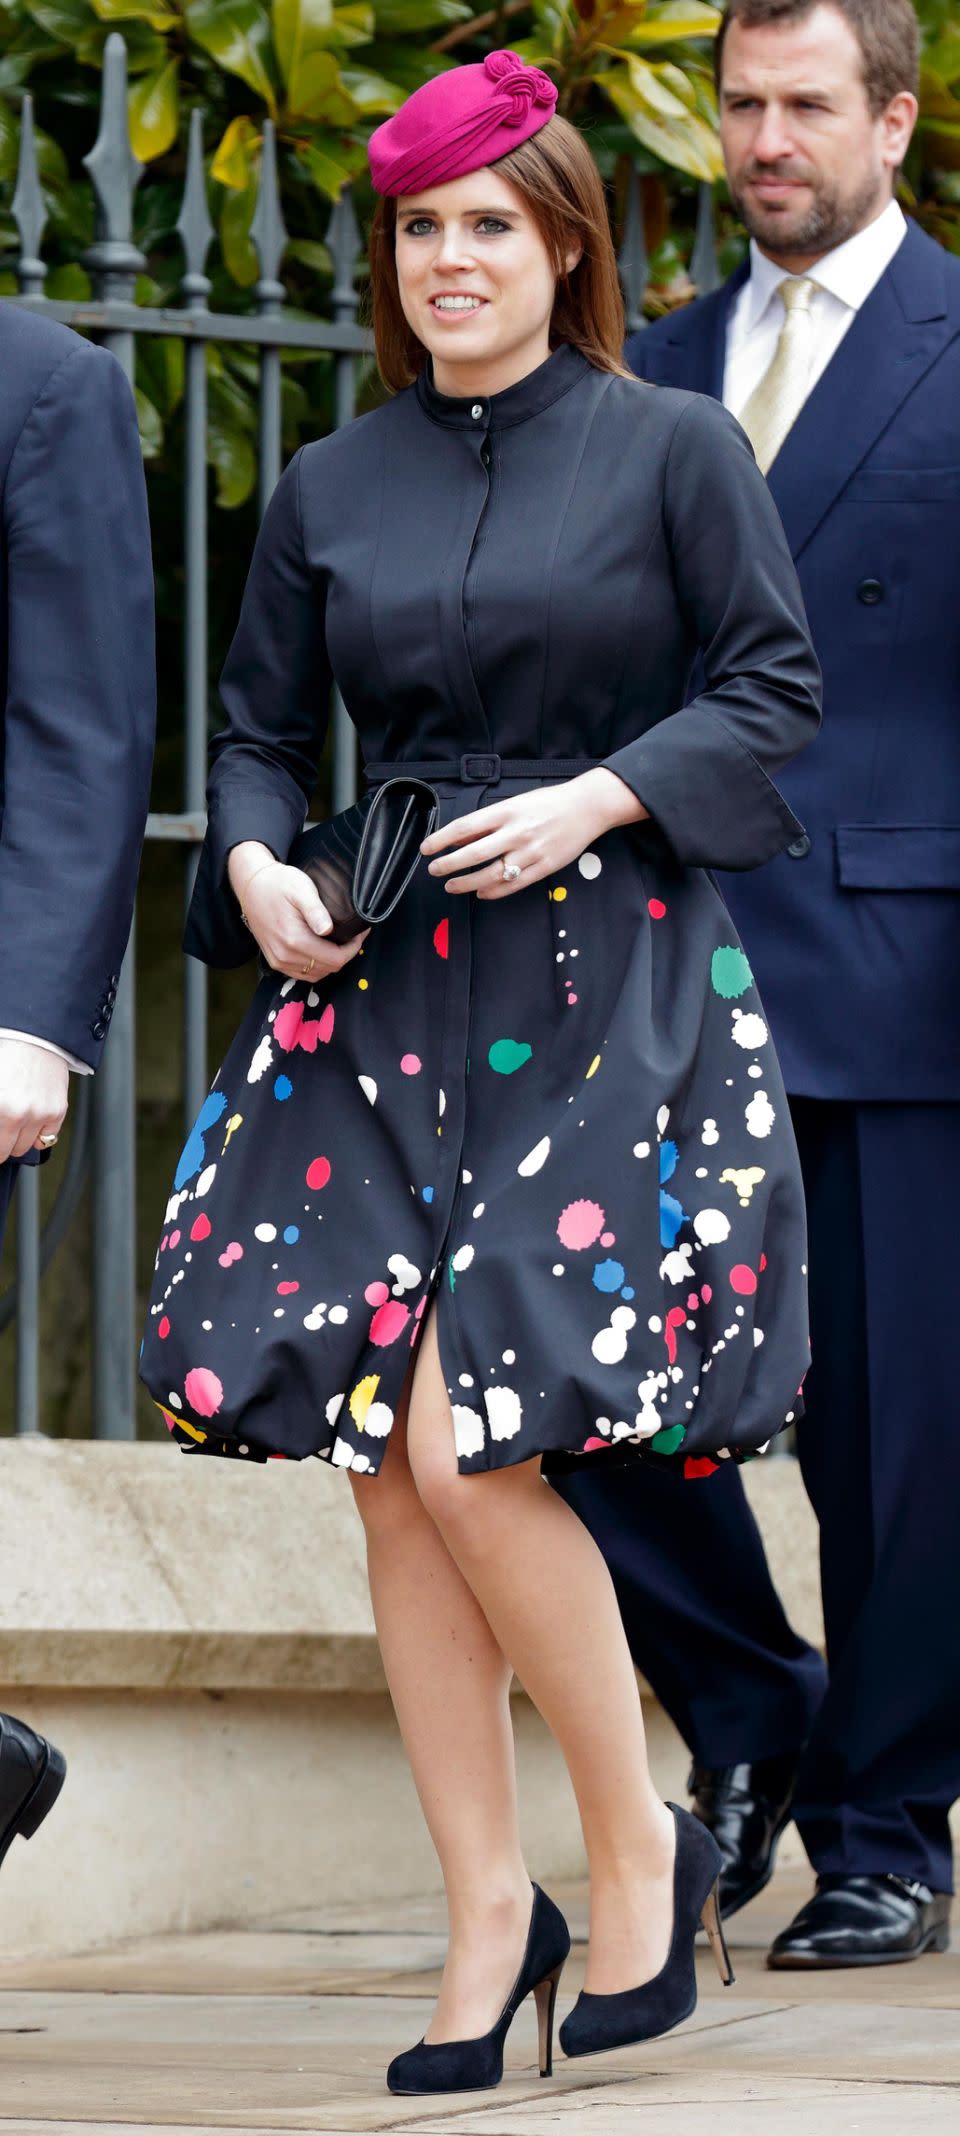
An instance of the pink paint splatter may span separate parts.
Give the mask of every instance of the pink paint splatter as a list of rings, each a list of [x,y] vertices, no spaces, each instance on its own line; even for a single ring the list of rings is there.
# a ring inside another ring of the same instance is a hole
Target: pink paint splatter
[[[405,1075],[411,1076],[420,1072],[422,1065],[421,1058],[414,1053],[406,1053],[401,1058],[400,1064],[401,1070]]]
[[[168,1317],[164,1315],[159,1321],[157,1333],[160,1340],[166,1340],[170,1333],[171,1329],[171,1324]]]
[[[711,1302],[713,1293],[712,1288],[708,1283],[701,1286],[701,1295],[703,1303],[707,1305]]]
[[[766,1270],[767,1264],[767,1258],[765,1254],[761,1252],[759,1264],[759,1270],[761,1274]]]
[[[179,1229],[176,1229],[169,1234],[169,1245],[172,1251],[180,1243],[181,1233]]]
[[[331,1177],[331,1166],[329,1160],[324,1156],[320,1156],[312,1161],[306,1172],[306,1183],[311,1190],[319,1190],[325,1187]]]
[[[648,902],[648,912],[653,919],[658,920],[666,916],[667,909],[664,903],[660,900],[652,897]]]
[[[692,1313],[698,1310],[700,1301],[697,1293],[691,1293],[687,1299],[687,1308],[688,1312]]]
[[[190,1235],[191,1241],[196,1242],[204,1241],[211,1235],[212,1227],[210,1220],[205,1214],[201,1214],[195,1220],[191,1228]]]
[[[679,1306],[675,1306],[669,1309],[665,1319],[664,1338],[670,1364],[675,1364],[677,1355],[676,1329],[683,1326],[686,1316],[686,1308]]]
[[[745,1264],[737,1264],[731,1269],[729,1278],[731,1286],[736,1293],[743,1296],[751,1296],[757,1291],[757,1277],[753,1270]]]
[[[419,1301],[415,1309],[410,1337],[410,1347],[412,1348],[416,1342],[421,1320],[426,1308],[428,1295],[426,1292]]]
[[[606,1230],[601,1234],[600,1243],[604,1248],[610,1248],[616,1243],[616,1234],[609,1230]]]
[[[299,1291],[300,1285],[298,1281],[281,1281],[277,1286],[277,1294],[281,1296],[293,1295]]]
[[[367,1303],[372,1307],[382,1306],[388,1299],[390,1294],[388,1285],[382,1281],[373,1281],[365,1289],[364,1296]]]
[[[282,1050],[289,1052],[299,1048],[308,1054],[315,1053],[318,1042],[328,1044],[333,1035],[335,1012],[332,1002],[326,1005],[319,1020],[305,1018],[303,1001],[287,1001],[276,1016],[273,1029],[276,1040]]]
[[[575,992],[569,992],[566,998],[568,1006],[575,1005],[579,999]]]
[[[410,1316],[408,1307],[398,1300],[390,1300],[378,1308],[373,1315],[370,1326],[369,1340],[377,1346],[386,1346],[396,1340],[405,1328]]]
[[[230,1267],[233,1263],[242,1259],[244,1249],[238,1241],[231,1241],[218,1257],[219,1265],[224,1268]]]
[[[571,1250],[583,1250],[595,1243],[605,1225],[605,1213],[601,1206],[592,1200],[580,1199],[567,1205],[562,1212],[557,1224],[557,1233],[565,1247]]]
[[[444,917],[438,924],[434,931],[433,938],[433,945],[437,954],[444,959],[448,958],[449,944],[449,917]]]
[[[195,1413],[204,1417],[211,1417],[220,1409],[224,1396],[223,1386],[218,1376],[208,1368],[199,1367],[190,1369],[186,1376],[184,1386],[186,1400]]]
[[[584,1444],[582,1451],[589,1452],[603,1448],[607,1448],[611,1442],[601,1437],[595,1436],[589,1438]]]

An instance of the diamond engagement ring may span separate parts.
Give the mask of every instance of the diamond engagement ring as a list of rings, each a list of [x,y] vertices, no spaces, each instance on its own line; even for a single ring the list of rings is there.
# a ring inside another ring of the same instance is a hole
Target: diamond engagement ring
[[[520,865],[514,862],[509,862],[505,857],[502,862],[502,879],[506,882],[513,882],[518,880],[523,872]]]

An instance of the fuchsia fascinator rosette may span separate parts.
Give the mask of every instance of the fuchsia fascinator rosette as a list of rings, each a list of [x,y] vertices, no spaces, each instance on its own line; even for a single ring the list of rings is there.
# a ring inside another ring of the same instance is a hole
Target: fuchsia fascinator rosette
[[[514,51],[496,50],[480,64],[465,64],[430,80],[411,95],[400,111],[375,130],[368,145],[372,184],[379,194],[394,196],[409,194],[456,179],[503,157],[541,129],[554,113],[558,94],[556,86],[539,68],[526,65]]]

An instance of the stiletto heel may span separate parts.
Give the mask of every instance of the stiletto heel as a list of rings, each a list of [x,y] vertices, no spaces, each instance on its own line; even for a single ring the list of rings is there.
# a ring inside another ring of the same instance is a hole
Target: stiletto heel
[[[517,2010],[530,1993],[535,1995],[539,2030],[540,2077],[552,2075],[552,2037],[555,2006],[560,1977],[570,1949],[570,1935],[563,1914],[540,1888],[534,1885],[531,1919],[524,1959],[512,1991],[495,2026],[486,2035],[462,2041],[428,2044],[424,2041],[394,2059],[387,2072],[387,2086],[392,2093],[415,2095],[481,2090],[495,2087],[502,2080],[504,2043]]]
[[[719,1899],[719,1878],[705,1901],[701,1915],[701,1924],[707,1934],[721,1980],[725,1987],[734,1984],[736,1978],[723,1930]]]
[[[656,2038],[690,2017],[697,2006],[697,1989],[694,1956],[697,1927],[702,1918],[723,1978],[728,1985],[734,1977],[721,1925],[717,1893],[723,1857],[713,1836],[699,1820],[674,1804],[668,1804],[676,1822],[676,1856],[674,1874],[674,1921],[669,1956],[659,1975],[635,1989],[602,1996],[583,1991],[559,2031],[560,2046],[567,2056],[583,2056]]]
[[[540,2078],[552,2077],[552,2051],[554,2016],[559,1984],[563,1968],[561,1963],[534,1988],[538,2022]]]

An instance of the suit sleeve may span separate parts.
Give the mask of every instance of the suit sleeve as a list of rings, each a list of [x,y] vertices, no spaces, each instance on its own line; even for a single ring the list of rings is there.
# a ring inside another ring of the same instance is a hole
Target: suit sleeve
[[[221,693],[229,724],[214,740],[207,795],[208,825],[183,942],[189,953],[214,966],[237,966],[255,953],[256,945],[243,923],[226,872],[231,847],[248,840],[262,842],[283,861],[303,824],[328,726],[331,673],[324,632],[324,587],[305,556],[300,495],[301,456],[299,452],[281,477],[260,528],[243,600],[238,627],[221,677]]]
[[[760,865],[782,851],[803,830],[770,776],[815,737],[820,717],[820,671],[807,628],[799,584],[776,507],[741,429],[720,405],[704,395],[686,407],[674,431],[665,472],[664,521],[678,599],[700,648],[705,686],[690,703],[604,760],[640,799],[682,864],[740,871]]]
[[[111,354],[77,338],[76,345],[46,379],[24,423],[10,460],[1,507],[7,578],[8,654],[4,709],[3,812],[0,834],[0,1026],[30,1032],[95,1068],[102,1048],[130,926],[149,792],[155,725],[155,650],[152,565],[143,468],[133,400],[126,378]]]

